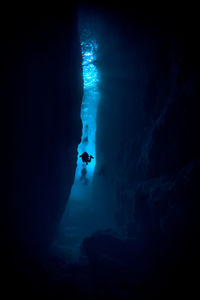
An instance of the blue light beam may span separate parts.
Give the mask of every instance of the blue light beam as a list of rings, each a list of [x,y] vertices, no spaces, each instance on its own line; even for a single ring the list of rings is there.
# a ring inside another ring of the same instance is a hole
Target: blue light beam
[[[87,173],[86,175],[89,183],[93,182],[92,181],[93,175],[96,163],[95,146],[96,124],[96,120],[98,104],[100,99],[100,94],[98,89],[99,75],[98,70],[96,66],[97,55],[98,46],[96,40],[85,40],[81,42],[82,60],[83,74],[84,90],[84,94],[82,102],[81,111],[81,117],[83,128],[82,137],[81,142],[78,147],[78,153],[76,174],[75,179],[75,183],[80,183],[81,173],[84,165],[85,170],[86,168]],[[83,164],[82,160],[79,156],[84,152],[86,152],[94,157],[88,165]]]

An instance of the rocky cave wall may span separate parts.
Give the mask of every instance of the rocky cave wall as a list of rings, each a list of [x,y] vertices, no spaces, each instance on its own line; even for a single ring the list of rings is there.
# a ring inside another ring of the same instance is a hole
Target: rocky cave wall
[[[118,230],[126,236],[151,237],[159,236],[168,248],[192,247],[196,236],[199,231],[198,219],[199,177],[199,157],[200,151],[198,134],[199,122],[198,108],[199,96],[199,90],[197,76],[199,67],[197,42],[196,38],[197,22],[194,11],[169,9],[157,11],[152,9],[139,11],[133,7],[133,9],[112,10],[105,14],[100,36],[102,40],[99,57],[101,72],[101,82],[100,87],[102,96],[99,107],[96,140],[97,162],[94,183],[95,199],[106,206],[116,222]],[[191,22],[185,22],[186,16]]]
[[[1,225],[3,229],[2,244],[9,261],[16,260],[20,264],[24,261],[26,254],[31,253],[35,256],[42,250],[46,249],[53,238],[65,207],[74,179],[77,155],[77,147],[80,141],[81,133],[80,107],[83,93],[80,46],[77,25],[77,10],[75,5],[68,5],[67,9],[62,11],[56,7],[49,7],[44,10],[35,8],[25,10],[18,5],[11,10],[7,7],[2,10],[1,37],[2,41],[1,52],[1,76],[2,80],[1,97],[1,130],[2,134],[1,165],[3,184],[1,203]]]

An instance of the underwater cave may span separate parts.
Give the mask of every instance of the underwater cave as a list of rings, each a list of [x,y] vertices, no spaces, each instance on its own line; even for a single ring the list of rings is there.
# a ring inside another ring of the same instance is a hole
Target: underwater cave
[[[132,6],[126,1],[122,4],[85,1],[75,1],[65,9],[56,6],[24,13],[20,7],[5,7],[2,16],[1,37],[2,85],[1,89],[2,109],[1,127],[2,131],[2,171],[4,180],[1,201],[3,279],[6,295],[15,289],[15,295],[25,299],[33,296],[48,299],[78,299],[82,300],[117,299],[177,299],[187,295],[189,299],[198,296],[198,279],[194,271],[198,270],[199,202],[200,155],[199,134],[199,91],[198,76],[199,70],[198,19],[197,10],[192,6],[164,7],[151,5],[143,7]]]

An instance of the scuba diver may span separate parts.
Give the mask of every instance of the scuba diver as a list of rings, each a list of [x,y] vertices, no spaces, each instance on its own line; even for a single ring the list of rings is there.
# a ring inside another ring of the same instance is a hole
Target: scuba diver
[[[83,152],[83,154],[79,156],[83,159],[81,160],[86,163],[87,166],[90,161],[91,163],[91,159],[95,159],[94,158],[92,155],[88,156],[90,155],[86,152]]]
[[[82,143],[86,145],[87,143],[88,145],[88,124],[87,126],[86,124],[85,129],[83,140]]]
[[[88,178],[86,177],[87,171],[85,167],[83,167],[83,169],[81,171],[81,176],[79,180],[81,181],[79,182],[83,182],[83,184],[87,185],[89,182]]]

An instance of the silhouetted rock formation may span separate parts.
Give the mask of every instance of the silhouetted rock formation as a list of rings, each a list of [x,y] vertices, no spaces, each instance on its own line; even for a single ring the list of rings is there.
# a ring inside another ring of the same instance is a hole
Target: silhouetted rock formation
[[[54,236],[66,204],[74,179],[77,155],[77,147],[81,138],[81,131],[80,108],[82,97],[82,76],[80,46],[77,27],[77,13],[75,5],[62,12],[55,7],[50,11],[49,7],[44,11],[30,10],[25,11],[19,6],[5,9],[1,29],[1,72],[3,85],[1,91],[1,120],[2,142],[1,167],[4,183],[2,200],[1,218],[3,233],[1,237],[3,249],[13,269],[16,263],[17,274],[23,270],[23,265],[29,255],[40,256],[42,251],[48,247]],[[32,267],[27,264],[27,269]]]
[[[187,283],[186,276],[193,271],[189,267],[191,261],[197,261],[197,243],[196,238],[199,234],[199,191],[198,187],[200,171],[199,164],[200,151],[199,136],[199,112],[198,105],[200,92],[197,77],[199,66],[196,43],[197,16],[186,23],[183,15],[179,17],[175,8],[173,12],[168,10],[156,14],[153,8],[147,10],[131,10],[113,11],[112,19],[104,17],[104,26],[102,25],[99,39],[101,47],[99,60],[104,62],[101,68],[101,77],[102,95],[99,107],[97,130],[97,170],[101,167],[98,163],[103,155],[106,168],[105,176],[98,176],[98,171],[94,179],[96,200],[110,210],[110,215],[114,215],[118,229],[124,237],[135,238],[138,242],[142,239],[147,245],[155,244],[158,252],[163,252],[170,269],[169,273],[165,272],[164,281],[172,283],[171,276],[177,277],[177,282]],[[96,244],[98,239],[93,237],[87,247],[91,247],[92,243]],[[191,16],[191,11],[184,11],[184,16]],[[145,255],[150,255],[149,245],[145,250]],[[156,256],[152,256],[153,262],[156,266]],[[106,246],[106,238],[101,238]],[[105,255],[111,250],[109,246]],[[101,186],[100,193],[97,186]],[[124,249],[124,256],[128,252]],[[132,249],[134,254],[134,245]]]

